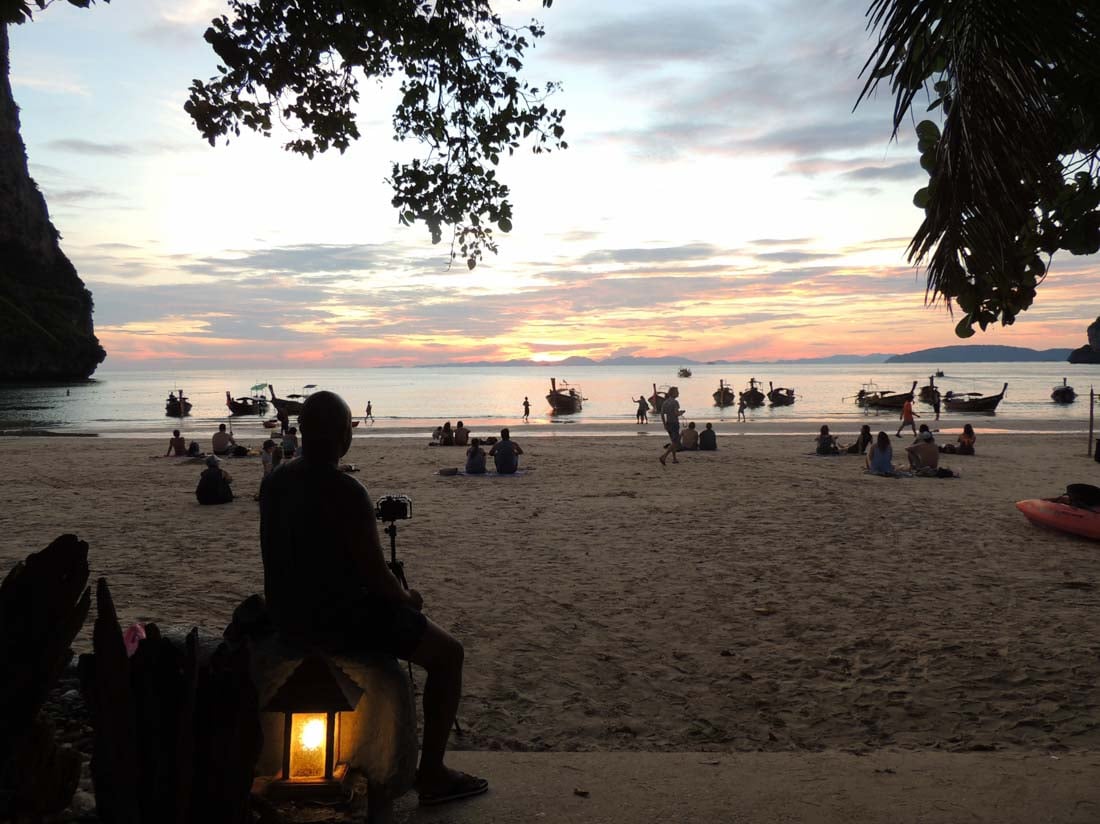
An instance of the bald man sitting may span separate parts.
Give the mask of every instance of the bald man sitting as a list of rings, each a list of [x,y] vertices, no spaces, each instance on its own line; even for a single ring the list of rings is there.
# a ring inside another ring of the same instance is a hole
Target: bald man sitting
[[[421,805],[438,804],[482,794],[489,788],[487,780],[446,768],[443,757],[461,694],[464,649],[461,643],[422,614],[423,599],[416,590],[406,590],[386,565],[371,500],[362,484],[339,470],[339,461],[352,444],[351,410],[338,395],[323,390],[309,396],[298,419],[302,437],[302,457],[283,463],[262,481],[261,492],[261,541],[267,606],[277,629],[286,639],[345,653],[365,652],[389,654],[415,663],[428,671],[423,698],[424,726],[417,785]]]

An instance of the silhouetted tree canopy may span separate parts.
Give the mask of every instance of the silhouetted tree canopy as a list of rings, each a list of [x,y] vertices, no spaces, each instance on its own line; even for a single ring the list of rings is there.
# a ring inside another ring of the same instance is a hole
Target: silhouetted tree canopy
[[[43,10],[56,0],[11,0],[0,0],[0,24],[20,24],[31,20],[34,9]],[[71,5],[82,8],[89,8],[95,0],[67,0]],[[108,4],[111,0],[101,0]]]
[[[909,247],[910,260],[927,268],[927,290],[932,302],[942,299],[964,312],[955,332],[963,338],[998,321],[1006,326],[1030,306],[1057,250],[1087,255],[1100,250],[1100,192],[1097,161],[1100,142],[1100,3],[1090,0],[873,0],[868,10],[869,27],[877,30],[878,42],[863,71],[868,77],[860,101],[887,79],[895,97],[894,136],[922,96],[941,121],[924,120],[916,126],[922,165],[931,178],[913,199],[926,214]]]
[[[334,148],[342,152],[360,135],[354,110],[363,78],[401,77],[401,100],[392,116],[396,140],[419,140],[426,148],[425,157],[392,165],[393,204],[403,225],[423,221],[438,243],[446,226],[454,227],[453,246],[472,269],[485,249],[496,251],[492,228],[511,230],[512,212],[508,187],[496,176],[499,159],[529,140],[535,153],[564,147],[562,120],[565,110],[549,109],[545,102],[557,84],[532,85],[520,78],[524,54],[544,32],[536,21],[520,28],[507,26],[484,0],[228,0],[231,14],[214,20],[204,36],[221,60],[216,77],[207,82],[193,81],[185,108],[211,146],[218,138],[239,135],[243,127],[270,136],[274,121],[282,121],[294,134],[283,148],[309,156]]]

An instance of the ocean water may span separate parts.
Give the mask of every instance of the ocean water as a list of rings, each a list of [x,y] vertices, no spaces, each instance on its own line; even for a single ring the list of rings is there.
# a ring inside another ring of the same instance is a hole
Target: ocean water
[[[310,383],[340,393],[359,417],[370,399],[377,422],[370,426],[360,425],[355,434],[396,434],[430,430],[444,420],[461,421],[480,429],[519,422],[525,395],[531,400],[531,422],[524,436],[585,429],[587,425],[623,424],[623,431],[632,431],[636,405],[632,400],[658,386],[678,385],[686,421],[736,421],[736,408],[716,409],[711,396],[722,378],[739,392],[751,378],[793,389],[799,398],[793,406],[751,410],[750,421],[788,422],[802,432],[813,424],[852,425],[896,418],[896,412],[869,413],[855,405],[853,397],[864,383],[874,381],[882,390],[907,391],[915,379],[922,387],[937,368],[946,373],[935,382],[943,391],[997,393],[1005,381],[1010,385],[995,417],[1034,421],[1038,430],[1044,422],[1087,424],[1089,385],[1100,387],[1100,367],[1060,363],[963,363],[955,364],[800,365],[756,364],[692,366],[692,378],[677,378],[675,366],[656,366],[380,368],[158,371],[100,370],[92,381],[68,385],[0,386],[0,430],[47,429],[63,432],[93,432],[110,436],[162,436],[178,425],[189,436],[207,435],[221,422],[230,422],[235,432],[258,436],[265,432],[258,417],[229,419],[224,392],[246,396],[251,385],[270,382],[282,398]],[[552,376],[581,389],[585,400],[581,414],[554,418],[545,399]],[[165,398],[173,389],[182,389],[193,405],[192,414],[182,421],[165,416]],[[1065,376],[1081,397],[1073,405],[1052,404],[1049,393]],[[917,403],[918,412],[931,416],[931,408]],[[983,415],[985,428],[995,423]]]

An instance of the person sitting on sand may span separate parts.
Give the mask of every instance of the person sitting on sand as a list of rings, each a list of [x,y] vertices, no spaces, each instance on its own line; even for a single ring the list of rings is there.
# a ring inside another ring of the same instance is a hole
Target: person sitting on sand
[[[518,468],[519,456],[523,454],[523,450],[514,442],[510,438],[510,432],[508,428],[502,428],[500,435],[500,440],[491,447],[489,455],[494,457],[496,469],[499,474],[515,474]]]
[[[440,440],[442,435],[442,426],[437,426],[432,435],[432,441],[437,444]]]
[[[699,449],[703,451],[713,451],[717,450],[716,434],[711,423],[709,422],[705,425],[705,429],[699,434]]]
[[[974,455],[975,451],[976,435],[971,424],[967,423],[964,427],[957,440],[957,444],[947,444],[939,448],[941,453],[947,453],[965,455]]]
[[[445,422],[441,431],[440,440],[440,446],[451,446],[455,445],[454,433],[452,429],[449,421]]]
[[[218,505],[233,502],[233,493],[231,487],[232,479],[228,472],[220,468],[219,459],[212,455],[206,458],[206,467],[201,474],[195,493],[200,505]]]
[[[293,458],[297,455],[299,448],[299,443],[297,435],[297,427],[290,427],[282,439],[281,448],[284,458],[288,460]]]
[[[856,441],[847,447],[847,454],[864,454],[868,447],[872,445],[874,439],[871,433],[870,425],[864,424]]]
[[[187,457],[187,446],[186,441],[181,435],[180,431],[177,429],[173,431],[166,454],[166,456],[172,455],[176,457]]]
[[[276,465],[275,460],[276,446],[273,439],[268,439],[263,442],[261,456],[263,471],[263,477],[269,475]]]
[[[681,449],[694,451],[699,449],[699,433],[694,422],[690,422],[687,428],[681,431]]]
[[[939,460],[939,451],[934,441],[931,431],[923,431],[917,443],[906,448],[910,465],[914,469],[937,469]]]
[[[466,453],[465,474],[486,474],[486,454],[481,445],[480,439],[475,437],[471,440],[469,448]]]
[[[839,454],[839,448],[837,444],[835,436],[831,436],[828,425],[822,425],[819,435],[815,439],[817,455],[829,456]]]
[[[880,431],[875,441],[868,450],[865,465],[870,473],[880,475],[894,475],[892,445],[887,432]]]
[[[352,443],[351,411],[339,395],[322,390],[307,397],[299,418],[303,440],[303,457],[266,477],[261,487],[260,537],[266,605],[277,633],[294,643],[339,653],[393,655],[422,667],[428,672],[423,691],[423,734],[416,783],[421,805],[433,805],[485,793],[488,781],[447,768],[443,760],[461,696],[464,649],[460,642],[424,615],[422,596],[415,590],[406,590],[389,569],[379,538],[372,499],[357,479],[339,471],[338,464]]]
[[[219,424],[218,431],[212,437],[212,451],[215,456],[228,456],[236,444],[233,435],[227,431],[225,424]]]
[[[453,433],[454,441],[454,445],[459,446],[466,446],[469,440],[469,436],[470,430],[464,426],[463,421],[458,421]]]

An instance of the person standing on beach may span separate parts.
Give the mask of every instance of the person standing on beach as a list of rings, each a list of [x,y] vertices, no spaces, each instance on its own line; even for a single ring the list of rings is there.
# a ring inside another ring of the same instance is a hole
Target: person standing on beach
[[[260,500],[260,538],[266,603],[273,623],[280,636],[336,653],[391,655],[411,662],[428,670],[423,692],[422,741],[416,783],[421,805],[435,805],[487,792],[488,781],[446,767],[445,750],[461,697],[464,653],[463,644],[424,615],[424,598],[416,590],[406,590],[389,569],[379,537],[372,499],[361,484],[338,468],[352,441],[351,410],[337,394],[320,390],[306,400],[299,419],[303,442],[303,458],[285,465],[262,481]]]
[[[665,399],[661,407],[661,413],[662,421],[669,436],[670,441],[659,460],[662,465],[666,465],[666,459],[671,454],[673,463],[679,463],[676,455],[680,442],[680,416],[684,413],[680,408],[678,397],[678,387],[673,386],[669,388]]]
[[[523,402],[523,419],[525,422],[529,420],[530,404],[529,399],[526,395]]]
[[[373,415],[372,408],[372,403],[369,399],[365,408],[364,423],[369,418],[372,424],[375,419]]]
[[[636,401],[637,404],[636,417],[638,424],[648,423],[648,413],[649,405],[643,394]]]
[[[913,412],[912,398],[908,398],[905,402],[902,408],[900,416],[902,421],[896,433],[895,437],[901,437],[901,432],[906,426],[910,427],[915,438],[918,434],[917,429],[914,421],[914,417],[921,417]]]
[[[938,389],[932,388],[931,401],[935,416],[936,421],[940,421],[941,403],[941,397]]]
[[[739,402],[737,412],[737,418],[738,422],[747,422],[747,416],[745,411],[747,406],[748,405],[743,395],[739,398]]]

